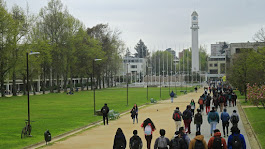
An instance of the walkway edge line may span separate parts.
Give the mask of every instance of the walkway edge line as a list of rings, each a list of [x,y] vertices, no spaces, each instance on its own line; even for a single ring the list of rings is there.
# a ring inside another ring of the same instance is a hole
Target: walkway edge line
[[[248,119],[246,114],[240,102],[237,103],[240,107],[243,112],[244,116],[246,119],[251,129],[252,134],[254,135],[255,139],[257,142],[260,149],[262,149],[262,147],[259,141],[258,140],[258,139],[251,124]],[[238,104],[238,103],[239,103],[240,104]],[[245,126],[244,125],[244,127],[245,127]],[[248,134],[248,133],[247,132],[247,134]],[[250,145],[251,145],[251,144],[250,143]]]

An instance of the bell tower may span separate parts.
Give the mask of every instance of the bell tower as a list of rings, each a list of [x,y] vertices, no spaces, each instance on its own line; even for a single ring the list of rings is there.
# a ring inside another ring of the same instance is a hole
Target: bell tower
[[[199,30],[198,21],[198,15],[196,11],[194,11],[191,16],[191,29],[190,27],[192,34],[192,72],[198,72],[199,70],[199,51],[198,44],[199,46],[198,39],[198,28]]]

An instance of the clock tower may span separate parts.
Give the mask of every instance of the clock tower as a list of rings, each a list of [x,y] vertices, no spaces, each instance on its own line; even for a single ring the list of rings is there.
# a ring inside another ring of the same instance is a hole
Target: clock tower
[[[198,72],[199,70],[199,51],[198,44],[199,46],[198,39],[198,28],[199,30],[198,21],[198,15],[196,11],[194,11],[191,16],[191,29],[190,27],[192,34],[192,72]]]

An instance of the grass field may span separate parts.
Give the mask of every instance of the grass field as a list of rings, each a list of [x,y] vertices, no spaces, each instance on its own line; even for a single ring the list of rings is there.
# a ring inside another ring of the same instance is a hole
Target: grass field
[[[264,143],[265,137],[265,133],[264,129],[265,123],[265,109],[261,108],[263,109],[253,108],[244,108],[245,113],[246,112],[249,122],[250,120],[251,125],[253,128],[255,132],[255,133],[258,137],[258,139],[263,149],[265,149],[265,141]]]
[[[73,95],[68,95],[64,93],[59,94],[55,93],[40,95],[30,96],[30,106],[31,120],[36,122],[32,122],[32,133],[33,137],[21,139],[20,137],[22,128],[25,126],[24,120],[27,119],[27,96],[3,98],[0,98],[0,108],[1,106],[0,115],[0,148],[21,148],[44,140],[43,132],[49,129],[53,137],[74,129],[79,128],[88,124],[102,119],[102,117],[96,116],[93,115],[93,92],[89,91],[81,91],[83,92],[78,92]],[[135,103],[139,106],[151,102],[146,100],[146,88],[129,88],[129,106],[126,106],[127,103],[126,88],[109,88],[109,89],[96,90],[96,109],[101,109],[104,103],[108,103],[109,108],[119,112],[129,111]],[[149,98],[160,99],[160,88],[149,88]],[[161,99],[169,99],[169,88],[162,88],[162,95]],[[179,90],[185,90],[184,86],[182,89],[178,88],[178,92],[177,95],[184,94],[179,92]],[[188,91],[193,90],[193,87],[188,89]]]

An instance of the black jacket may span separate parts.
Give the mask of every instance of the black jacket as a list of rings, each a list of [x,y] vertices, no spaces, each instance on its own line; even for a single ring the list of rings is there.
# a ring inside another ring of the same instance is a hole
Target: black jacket
[[[125,149],[126,147],[126,139],[123,133],[118,133],[120,134],[116,134],[114,140],[113,149]]]
[[[187,146],[185,142],[182,138],[176,137],[174,137],[170,142],[170,149],[183,149],[187,149]],[[180,147],[178,148],[176,148],[174,145],[173,147],[174,143],[174,142],[178,141],[179,141],[179,143]]]
[[[108,106],[103,106],[101,110],[102,114],[105,116],[109,113],[109,109]],[[103,113],[103,109],[106,109],[106,114]]]

